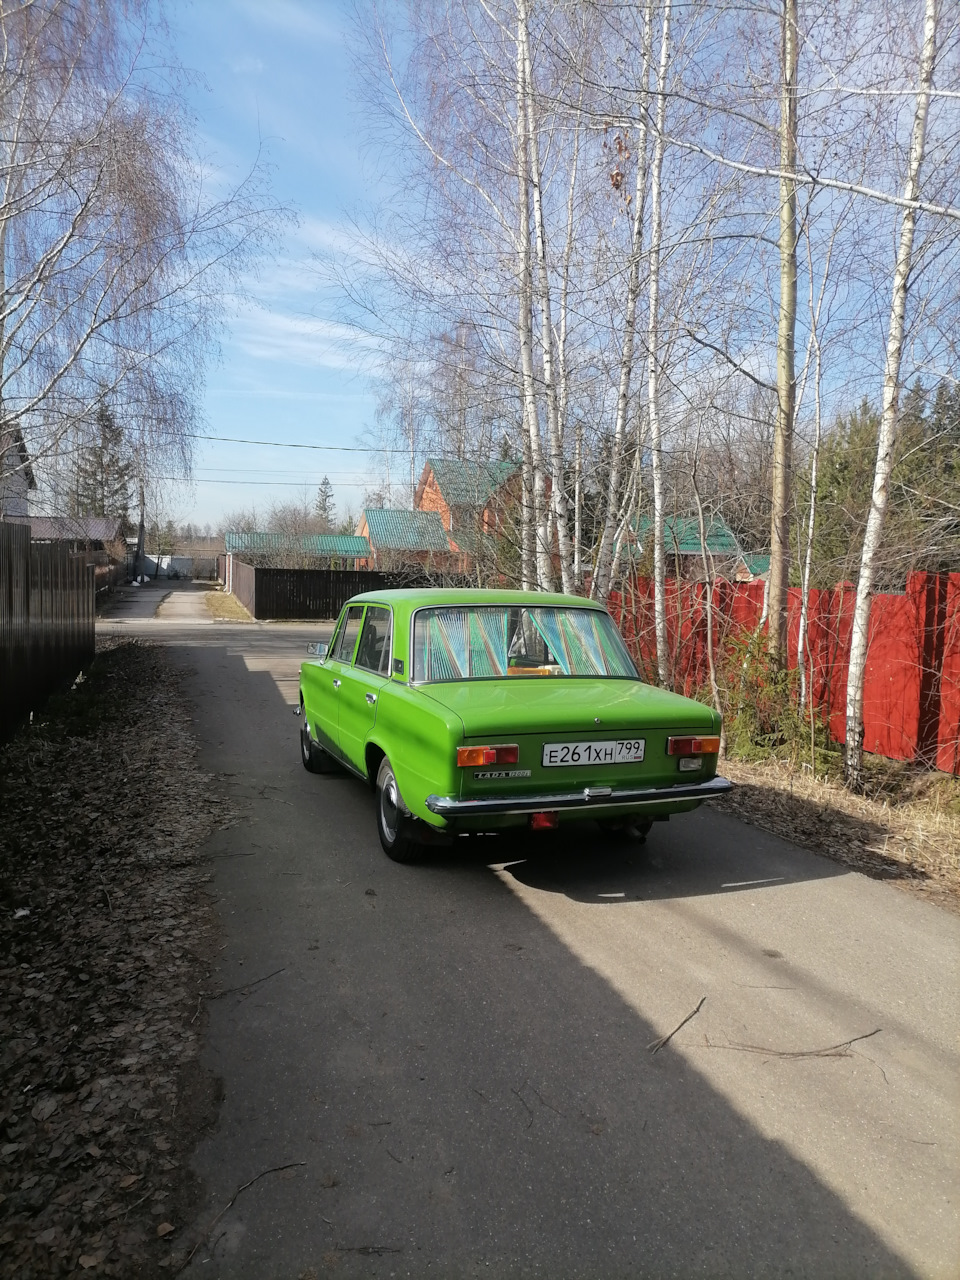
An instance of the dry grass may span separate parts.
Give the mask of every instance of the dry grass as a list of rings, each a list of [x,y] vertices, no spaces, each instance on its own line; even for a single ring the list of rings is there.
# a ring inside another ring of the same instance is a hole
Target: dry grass
[[[233,594],[227,594],[220,590],[209,590],[205,596],[205,604],[213,618],[220,621],[237,622],[250,622],[254,621],[249,612]]]
[[[783,762],[749,763],[728,757],[720,770],[738,785],[732,794],[715,803],[745,820],[875,878],[884,879],[931,899],[960,914],[960,782],[941,774],[920,773],[900,767],[886,769],[887,775],[873,796],[855,796],[837,782],[814,779],[807,770],[798,772]]]

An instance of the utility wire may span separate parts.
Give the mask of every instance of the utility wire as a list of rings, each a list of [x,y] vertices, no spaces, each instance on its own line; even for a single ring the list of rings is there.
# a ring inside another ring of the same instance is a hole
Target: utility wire
[[[274,447],[305,449],[321,451],[375,453],[394,453],[409,456],[410,449],[352,446],[336,446],[246,439],[208,435],[197,433],[186,433],[189,438],[211,441],[217,441]]]

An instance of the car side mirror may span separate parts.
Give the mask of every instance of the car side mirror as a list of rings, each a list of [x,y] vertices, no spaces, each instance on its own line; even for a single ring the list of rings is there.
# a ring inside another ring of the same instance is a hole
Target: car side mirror
[[[317,657],[324,657],[328,651],[328,644],[321,642],[310,642],[307,647],[307,651],[309,655]]]

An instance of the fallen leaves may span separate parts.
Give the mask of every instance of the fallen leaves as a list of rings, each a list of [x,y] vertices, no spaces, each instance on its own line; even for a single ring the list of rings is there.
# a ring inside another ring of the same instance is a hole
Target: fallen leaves
[[[190,1022],[209,972],[203,957],[212,926],[212,907],[202,887],[209,875],[197,851],[218,820],[211,780],[199,771],[186,703],[163,651],[126,642],[101,654],[82,685],[51,703],[44,715],[0,752],[0,1121],[0,1234],[6,1271],[22,1280],[44,1280],[95,1269],[98,1275],[158,1276],[173,1232],[185,1139],[173,1123],[184,1068],[196,1058],[199,1026]]]

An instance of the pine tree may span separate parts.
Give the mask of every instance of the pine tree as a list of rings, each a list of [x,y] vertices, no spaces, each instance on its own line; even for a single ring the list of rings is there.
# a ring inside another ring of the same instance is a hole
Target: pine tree
[[[72,496],[73,516],[110,516],[120,518],[126,528],[129,524],[130,487],[133,471],[131,462],[126,459],[123,428],[119,425],[109,407],[102,403],[97,412],[95,424],[88,440],[82,443],[76,469],[76,486]]]
[[[315,513],[318,520],[322,525],[322,532],[329,532],[333,529],[336,518],[336,512],[333,497],[333,485],[325,474],[318,489],[315,505]]]

